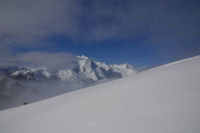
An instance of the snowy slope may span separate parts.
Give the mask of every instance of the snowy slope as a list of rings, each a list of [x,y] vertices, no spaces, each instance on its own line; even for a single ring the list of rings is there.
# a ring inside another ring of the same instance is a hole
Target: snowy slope
[[[79,132],[86,133],[200,133],[200,95],[200,56],[192,58],[155,68],[141,73],[133,77],[125,78],[112,81],[65,94],[52,98],[35,103],[3,111],[0,111],[0,132],[3,133],[81,133]]]

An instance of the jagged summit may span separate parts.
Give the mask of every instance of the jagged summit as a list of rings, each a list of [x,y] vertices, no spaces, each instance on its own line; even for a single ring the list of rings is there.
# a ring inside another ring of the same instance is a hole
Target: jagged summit
[[[130,76],[134,75],[137,72],[134,69],[134,67],[126,63],[121,65],[108,65],[104,63],[100,62],[97,62],[93,60],[91,60],[87,57],[83,55],[82,56],[78,56],[79,60],[78,62],[80,71],[78,72],[83,74],[87,77],[89,77],[94,80],[98,80],[106,78],[118,78]]]

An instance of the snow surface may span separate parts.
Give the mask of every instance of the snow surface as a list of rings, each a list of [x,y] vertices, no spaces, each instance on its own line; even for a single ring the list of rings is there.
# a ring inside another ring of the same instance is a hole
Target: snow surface
[[[0,111],[0,133],[81,133],[160,133],[200,133],[200,55],[186,60],[184,60],[142,72],[135,76],[116,80],[108,82],[65,94],[38,102],[11,109]]]

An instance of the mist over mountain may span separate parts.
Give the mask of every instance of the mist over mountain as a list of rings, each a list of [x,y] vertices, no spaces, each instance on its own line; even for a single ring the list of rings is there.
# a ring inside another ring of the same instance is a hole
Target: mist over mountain
[[[34,102],[43,99],[51,97],[60,94],[78,89],[105,81],[125,77],[132,76],[137,73],[133,66],[128,64],[116,65],[108,65],[104,63],[95,61],[90,59],[84,55],[80,56],[74,56],[70,60],[69,55],[65,55],[59,54],[56,59],[54,54],[54,60],[50,61],[51,54],[44,53],[40,53],[41,55],[40,57],[45,56],[37,60],[35,59],[36,57],[32,56],[37,54],[33,53],[25,56],[21,56],[14,60],[19,62],[18,65],[9,64],[9,63],[0,66],[0,100],[0,109],[3,109],[16,106]],[[30,59],[29,60],[29,56],[34,58]],[[30,62],[28,64],[26,60]]]

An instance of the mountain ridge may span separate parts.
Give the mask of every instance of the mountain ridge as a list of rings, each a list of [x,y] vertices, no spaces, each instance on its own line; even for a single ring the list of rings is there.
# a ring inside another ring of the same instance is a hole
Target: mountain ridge
[[[64,81],[69,79],[74,76],[76,76],[79,78],[91,80],[95,81],[103,79],[112,78],[120,78],[134,75],[136,72],[133,66],[129,65],[130,64],[114,65],[108,65],[104,63],[94,61],[83,55],[81,56],[77,56],[78,61],[77,62],[78,65],[72,69],[65,69],[57,70],[52,72],[48,70],[45,66],[41,67],[30,68],[24,67],[12,66],[4,67],[0,67],[1,72],[10,77],[15,79],[34,80],[43,80],[47,79],[56,78]]]

